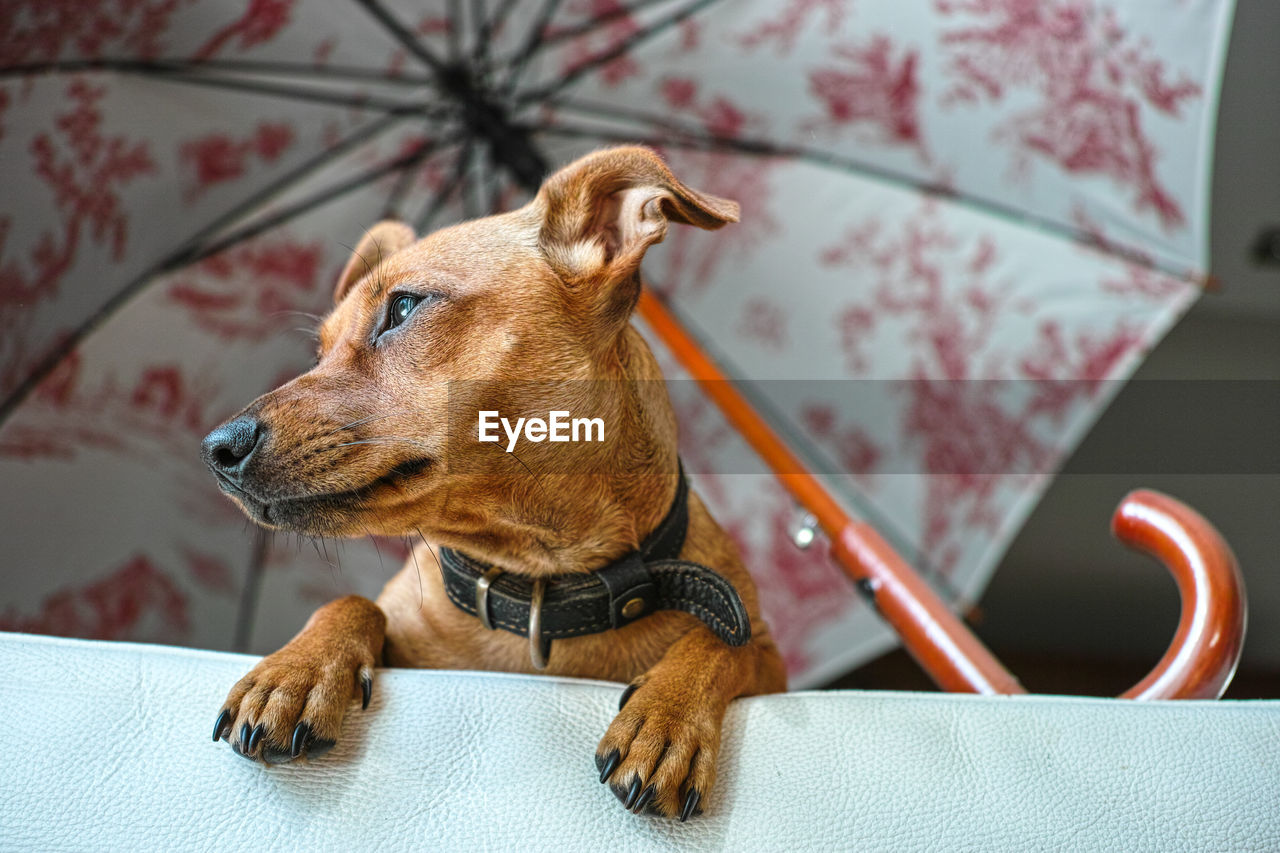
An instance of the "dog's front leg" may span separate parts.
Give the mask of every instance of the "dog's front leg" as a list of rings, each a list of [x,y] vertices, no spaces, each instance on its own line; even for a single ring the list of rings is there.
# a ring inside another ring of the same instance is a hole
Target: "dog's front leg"
[[[214,728],[214,740],[225,739],[239,755],[273,764],[284,763],[304,755],[317,758],[335,746],[348,705],[358,697],[366,708],[371,695],[373,670],[381,658],[386,624],[384,613],[371,601],[357,596],[349,596],[327,604],[312,615],[302,630],[282,649],[266,657],[231,689]]]
[[[723,718],[729,702],[736,697],[785,690],[785,670],[774,645],[754,640],[739,649],[727,646],[700,624],[674,643],[660,661],[625,689],[619,712],[596,749],[596,763],[601,778],[625,806],[636,813],[647,811],[685,820],[701,812],[715,779]]]

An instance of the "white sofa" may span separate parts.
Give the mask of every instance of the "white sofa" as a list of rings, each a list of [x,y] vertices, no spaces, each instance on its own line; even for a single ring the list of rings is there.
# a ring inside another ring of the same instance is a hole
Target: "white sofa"
[[[588,681],[462,672],[381,670],[369,711],[353,710],[338,748],[312,765],[263,768],[209,738],[224,692],[254,661],[244,655],[0,633],[0,696],[5,718],[0,730],[0,848],[7,850],[646,850],[650,849],[765,850],[1280,850],[1280,702],[1153,703],[1054,697],[1003,698],[874,692],[809,692],[736,701],[729,709],[718,783],[704,816],[684,824],[626,813],[596,777],[592,753],[616,706],[622,686]]]

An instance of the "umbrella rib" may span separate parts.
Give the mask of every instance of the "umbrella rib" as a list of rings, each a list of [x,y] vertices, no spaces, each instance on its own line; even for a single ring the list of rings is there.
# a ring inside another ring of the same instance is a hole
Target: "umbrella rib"
[[[23,380],[0,404],[0,424],[4,423],[22,402],[61,362],[75,347],[156,276],[191,263],[200,244],[233,222],[253,213],[281,192],[336,159],[347,151],[383,132],[403,118],[396,115],[385,115],[366,125],[287,172],[184,240],[176,251],[163,258],[126,284],[77,327],[63,336],[55,347],[39,361]]]
[[[591,138],[619,143],[713,151],[796,160],[873,178],[889,184],[939,198],[962,202],[967,206],[1118,257],[1123,260],[1175,278],[1186,279],[1189,273],[1178,269],[1170,262],[1100,240],[1083,230],[988,199],[967,195],[959,200],[953,188],[922,181],[895,170],[803,146],[771,143],[765,140],[745,137],[725,137],[690,128],[659,116],[618,109],[607,105],[560,99],[552,104],[599,117],[640,123],[672,135],[639,135],[619,130],[558,123],[539,128],[540,132],[572,138]]]
[[[472,139],[468,135],[464,140],[454,165],[454,171],[446,184],[432,199],[419,216],[415,224],[415,230],[419,233],[425,232],[435,218],[443,208],[452,194],[458,189],[465,177],[472,144]]]
[[[422,163],[409,165],[403,168],[383,208],[381,219],[395,219],[404,220],[405,217],[401,215],[401,209],[404,199],[412,185],[414,176],[418,173],[419,166],[424,165],[426,161]]]
[[[483,64],[489,59],[489,43],[495,32],[501,29],[510,13],[516,4],[516,0],[504,0],[492,16],[484,18],[478,34],[476,47],[472,55],[473,62]]]
[[[581,23],[555,32],[542,38],[536,49],[535,53],[581,36],[589,35],[604,26],[624,16],[631,15],[653,6],[672,2],[672,0],[639,0],[630,6],[619,6]]]
[[[242,92],[270,97],[279,97],[297,101],[308,101],[341,107],[373,109],[395,114],[403,114],[424,111],[420,103],[390,100],[368,95],[349,95],[264,82],[239,80],[196,73],[177,71],[161,74],[124,71],[158,81],[200,86]]]
[[[384,207],[383,218],[391,218],[406,222],[409,218],[403,209],[403,202],[413,184],[413,179],[435,156],[453,147],[461,137],[455,135],[449,143],[440,146],[429,156],[417,163],[410,164],[403,169]]]
[[[502,195],[501,191],[503,178],[503,172],[496,167],[496,163],[491,157],[490,162],[490,172],[491,180],[488,187],[489,191],[486,207],[488,215],[494,215],[500,213]]]
[[[463,201],[465,216],[469,219],[477,218],[484,215],[484,184],[486,173],[482,146],[474,143],[471,147],[471,152],[468,158],[468,170],[473,176],[469,186],[464,186],[460,193]]]
[[[503,91],[509,94],[513,91],[530,59],[536,52],[544,37],[545,30],[560,5],[561,0],[545,0],[532,26],[528,31],[523,45],[510,60],[507,75],[502,84]]]
[[[444,63],[421,42],[413,32],[406,27],[396,18],[377,0],[354,0],[371,15],[398,41],[414,56],[439,75],[445,71]]]
[[[447,40],[450,63],[456,65],[462,58],[463,53],[462,46],[462,12],[460,0],[447,0]]]
[[[570,86],[587,73],[608,63],[621,56],[638,45],[678,24],[717,1],[713,0],[697,0],[675,11],[637,31],[606,50],[589,58],[571,69],[562,77],[545,87],[517,94],[516,101],[518,107],[549,98]]]
[[[197,262],[259,235],[283,223],[309,212],[398,170],[410,168],[419,164],[443,145],[451,144],[452,138],[425,141],[409,152],[387,163],[366,170],[352,177],[314,193],[252,224],[239,229],[212,243],[200,248],[192,254],[187,264]]]
[[[210,75],[201,71],[169,66],[154,62],[136,63],[123,62],[111,64],[95,61],[83,63],[60,63],[46,68],[47,72],[70,73],[91,70],[109,70],[160,81],[217,88],[275,97],[281,97],[296,101],[309,101],[344,107],[373,108],[389,112],[400,112],[420,109],[420,105],[411,102],[390,100],[375,96],[345,94],[313,88],[298,87],[277,83]],[[0,72],[0,78],[10,72]]]
[[[181,71],[198,72],[209,70],[230,72],[259,73],[316,79],[325,78],[354,83],[369,82],[420,87],[434,84],[434,78],[388,74],[354,66],[326,66],[298,63],[242,60],[165,58],[150,60],[134,60],[97,58],[20,64],[0,68],[0,79],[8,77],[60,73],[74,73],[98,71],[131,71],[162,74]]]

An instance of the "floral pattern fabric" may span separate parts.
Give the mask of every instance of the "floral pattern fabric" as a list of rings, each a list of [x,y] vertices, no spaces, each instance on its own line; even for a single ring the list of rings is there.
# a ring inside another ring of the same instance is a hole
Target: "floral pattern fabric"
[[[389,213],[434,226],[523,202],[518,183],[480,155],[434,85],[437,64],[470,63],[478,84],[504,94],[551,164],[624,139],[656,144],[688,185],[740,201],[743,221],[712,234],[676,227],[646,261],[646,277],[808,455],[851,511],[871,519],[957,604],[976,599],[1010,540],[1055,471],[1144,354],[1196,296],[1207,262],[1209,149],[1232,6],[1227,0],[905,0],[891,4],[846,0],[567,0],[559,4],[459,4],[375,3],[401,32],[362,4],[309,0],[105,0],[96,4],[19,0],[0,25],[0,399],[24,399],[0,425],[0,541],[6,554],[0,629],[229,648],[238,639],[260,652],[286,641],[318,603],[352,590],[373,596],[408,554],[404,542],[321,542],[257,534],[219,493],[197,457],[198,439],[220,420],[310,363],[308,329],[328,307],[333,280],[362,229]],[[796,509],[768,472],[655,341],[673,388],[684,456],[698,488],[741,547],[797,686],[814,684],[888,647],[893,639],[856,597],[820,542],[802,551],[791,542]]]

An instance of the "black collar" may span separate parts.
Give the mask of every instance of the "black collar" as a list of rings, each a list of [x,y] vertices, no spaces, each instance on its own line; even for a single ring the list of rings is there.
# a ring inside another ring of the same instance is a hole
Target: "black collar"
[[[451,601],[463,611],[478,616],[488,629],[500,628],[530,639],[530,655],[536,669],[546,667],[552,639],[586,635],[623,627],[658,610],[681,610],[699,618],[725,643],[738,647],[750,640],[750,620],[734,587],[722,576],[702,565],[677,559],[683,546],[689,520],[687,483],[681,466],[676,495],[669,512],[636,550],[598,570],[534,579],[508,573],[449,548],[441,548],[441,567],[445,589]]]

